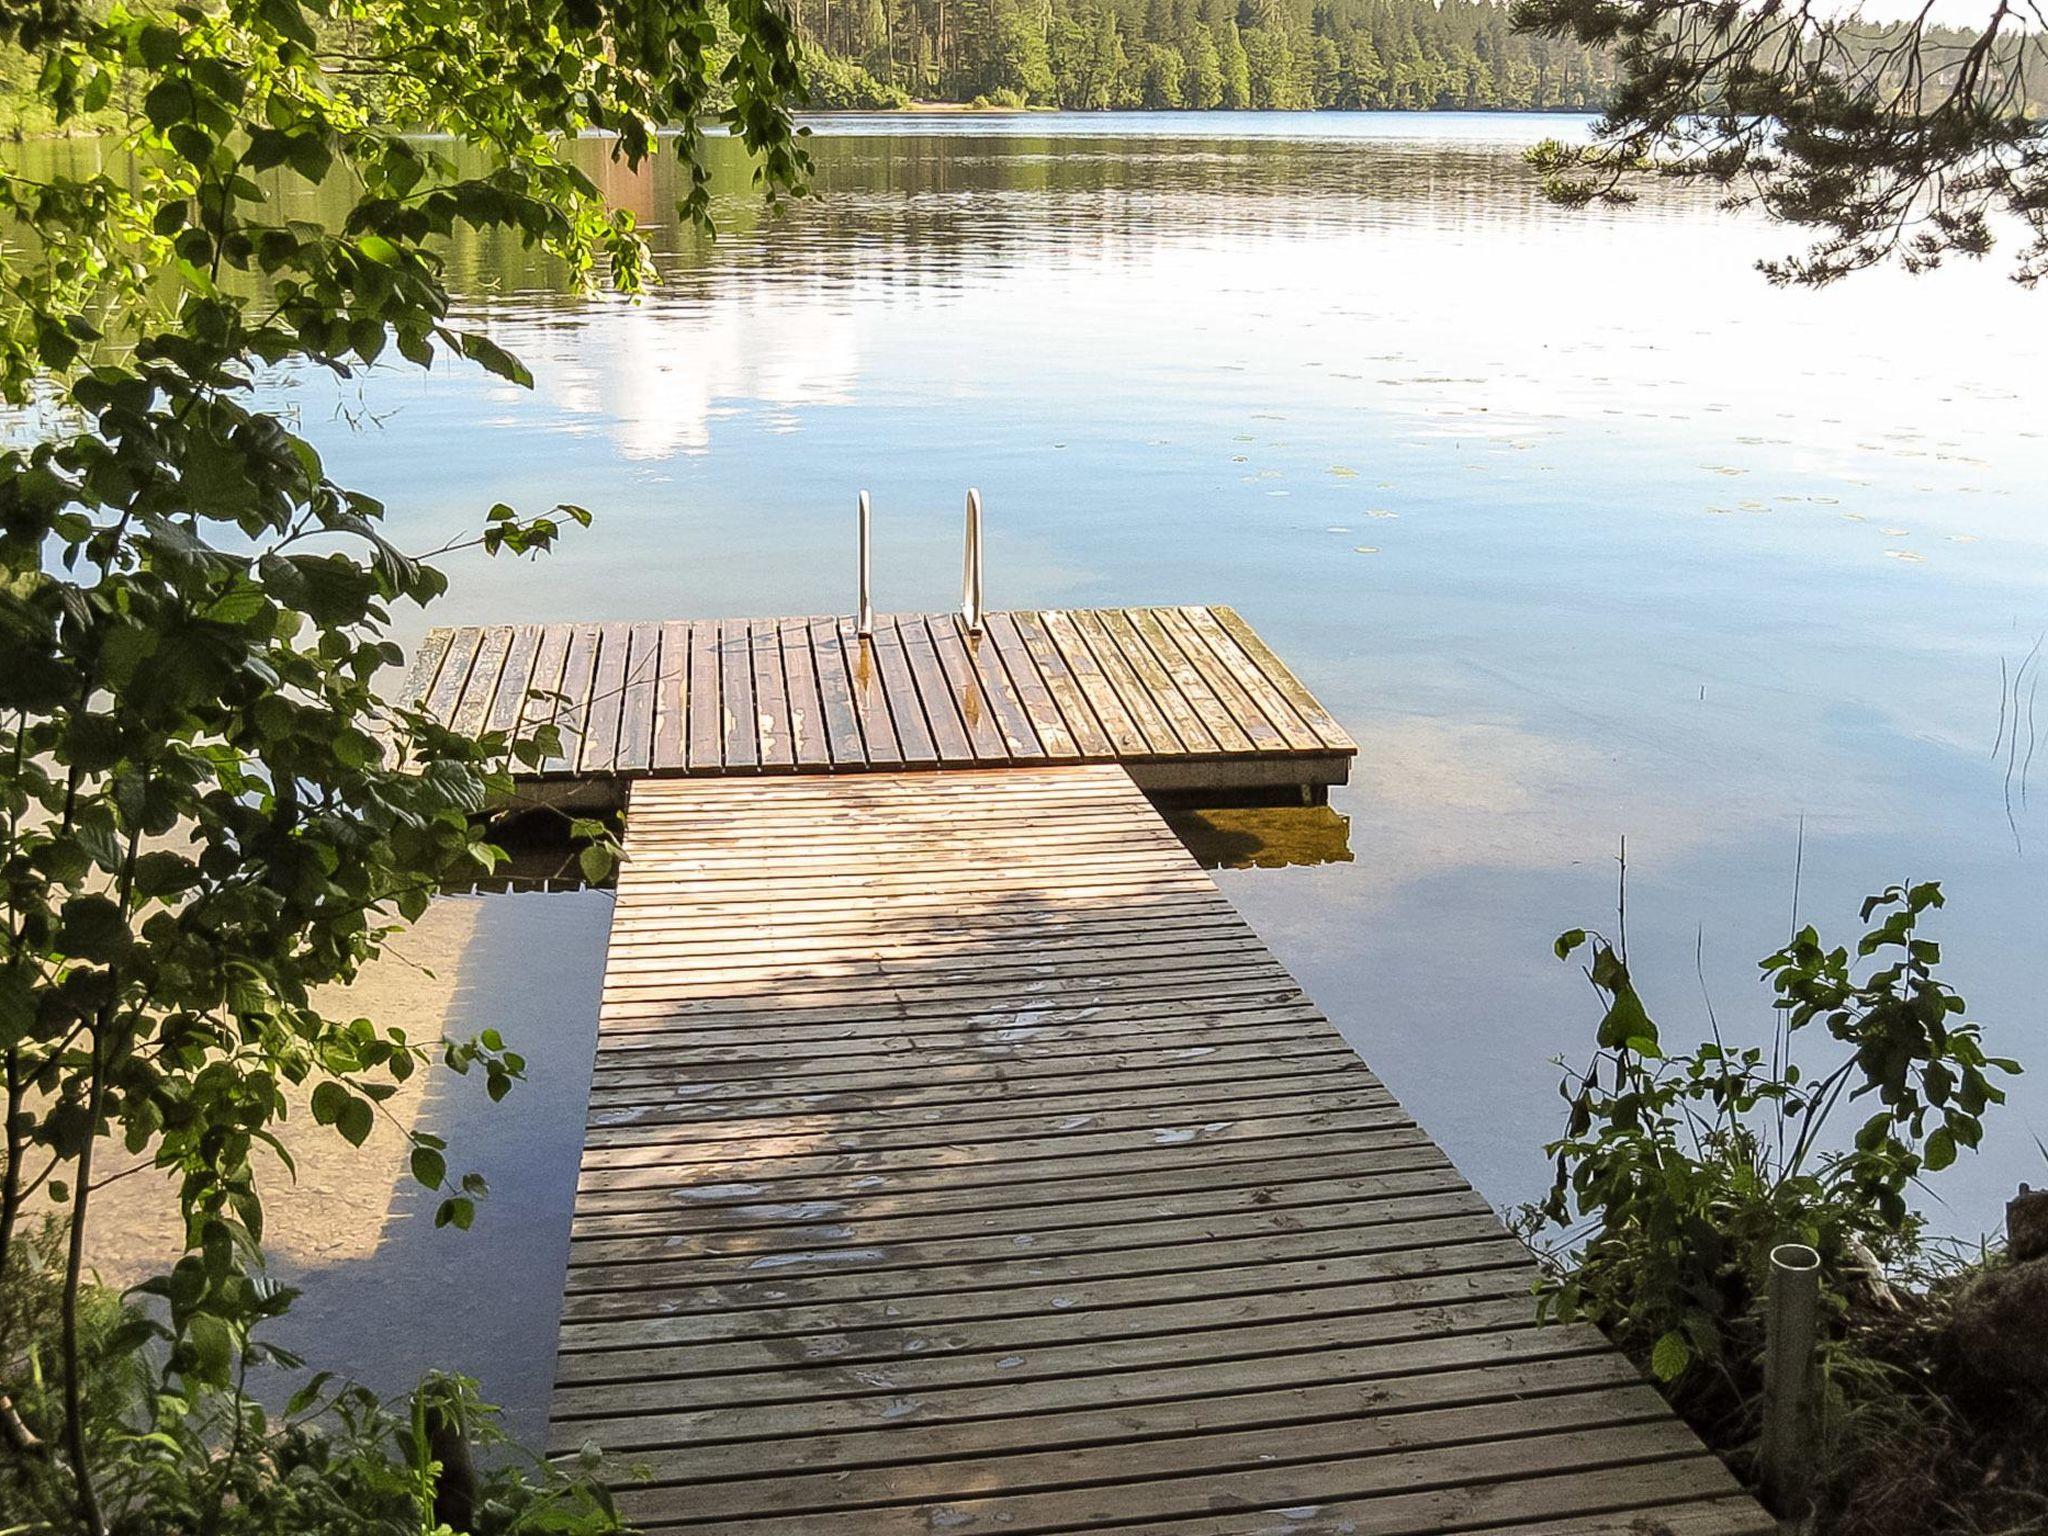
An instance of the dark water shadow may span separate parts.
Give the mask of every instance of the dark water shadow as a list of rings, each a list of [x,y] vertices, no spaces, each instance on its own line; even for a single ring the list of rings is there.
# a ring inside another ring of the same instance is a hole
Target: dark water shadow
[[[598,996],[612,901],[606,893],[582,892],[454,897],[479,903],[476,928],[463,956],[445,1030],[456,1038],[495,1028],[526,1061],[526,1079],[501,1103],[491,1104],[480,1080],[438,1073],[419,1124],[448,1140],[451,1173],[476,1169],[491,1185],[469,1232],[433,1227],[436,1197],[407,1181],[398,1184],[373,1256],[292,1276],[305,1292],[273,1336],[276,1341],[381,1393],[405,1392],[428,1370],[453,1370],[479,1379],[486,1400],[503,1406],[509,1431],[534,1446],[544,1433],[596,1028]]]
[[[1327,805],[1309,806],[1161,807],[1163,816],[1185,846],[1204,868],[1277,868],[1353,862],[1349,818]]]

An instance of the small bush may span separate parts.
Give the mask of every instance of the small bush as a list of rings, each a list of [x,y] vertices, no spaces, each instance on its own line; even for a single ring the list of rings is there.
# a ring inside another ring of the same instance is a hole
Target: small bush
[[[82,1292],[82,1380],[88,1436],[110,1536],[613,1536],[624,1530],[592,1462],[567,1473],[515,1448],[468,1379],[432,1374],[415,1392],[392,1404],[323,1373],[310,1377],[280,1412],[266,1409],[239,1388],[249,1364],[298,1366],[293,1357],[258,1344],[244,1354],[229,1390],[198,1386],[169,1372],[148,1318],[113,1292],[93,1285]],[[62,1228],[53,1221],[30,1241],[16,1243],[0,1295],[0,1374],[14,1390],[13,1417],[0,1457],[0,1504],[8,1536],[71,1536],[79,1527],[74,1487],[61,1452],[61,1368],[54,1342],[63,1277]]]
[[[858,64],[817,51],[805,54],[804,66],[809,106],[822,110],[900,110],[910,106],[910,98],[902,89],[878,79]]]
[[[1815,1492],[1819,1531],[1845,1536],[1973,1536],[2047,1529],[2048,1404],[1985,1387],[1955,1366],[1956,1308],[2000,1257],[1932,1254],[1906,1193],[1980,1143],[1983,1113],[2005,1098],[1994,1077],[2019,1072],[2016,1061],[1989,1055],[1961,1000],[1935,976],[1941,950],[1921,929],[1942,895],[1934,883],[1893,887],[1865,902],[1856,950],[1826,947],[1810,926],[1760,965],[1773,990],[1776,1022],[1768,1047],[1732,1047],[1710,1015],[1712,1037],[1685,1053],[1670,1052],[1632,980],[1622,947],[1583,929],[1557,939],[1559,958],[1588,953],[1587,975],[1604,1005],[1594,1059],[1560,1086],[1570,1107],[1565,1134],[1546,1148],[1557,1166],[1551,1195],[1522,1218],[1547,1263],[1539,1305],[1546,1316],[1593,1320],[1644,1366],[1709,1443],[1741,1463],[1756,1429],[1765,1335],[1761,1307],[1772,1246],[1798,1241],[1820,1252],[1827,1325],[1821,1360],[1826,1465]],[[1860,1124],[1841,1123],[1847,1105],[1860,1107]]]

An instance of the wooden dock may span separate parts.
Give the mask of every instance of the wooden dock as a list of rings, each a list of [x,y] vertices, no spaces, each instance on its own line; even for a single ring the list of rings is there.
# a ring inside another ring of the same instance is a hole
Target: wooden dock
[[[1121,766],[1084,764],[1113,695],[1148,752],[1222,730],[1188,690],[1232,682],[1286,750],[1349,755],[1348,738],[1309,714],[1217,609],[1173,613],[1187,716],[1136,721],[1126,675],[1084,674],[1051,624],[996,623],[978,659],[929,621],[896,621],[881,714],[832,715],[820,662],[851,657],[843,629],[659,626],[584,641],[579,668],[619,684],[650,642],[652,694],[583,715],[577,770],[700,773],[634,782],[607,968],[552,1412],[555,1451],[596,1444],[613,1454],[622,1511],[645,1531],[821,1536],[1110,1531],[1148,1536],[1389,1536],[1488,1530],[1534,1536],[1762,1536],[1775,1526],[1594,1330],[1534,1324],[1529,1256],[1319,1013],[1186,853]],[[456,714],[497,708],[520,645],[541,671],[545,636],[449,640],[428,684]],[[906,747],[911,692],[921,701],[919,761],[960,772],[883,771],[877,740]],[[985,698],[979,734],[963,716],[942,760],[933,702]],[[719,735],[698,748],[700,660],[718,668]],[[1132,654],[1072,618],[1094,661]],[[817,685],[822,735],[787,709]],[[998,712],[989,652],[1015,690]],[[743,656],[752,702],[726,688]],[[761,679],[803,680],[775,703]]]
[[[435,630],[423,645],[405,695],[467,731],[556,723],[563,751],[535,777],[616,801],[625,781],[645,776],[807,773],[1116,762],[1149,792],[1295,792],[1314,799],[1346,780],[1356,744],[1232,608],[1195,606],[992,613],[976,635],[955,615],[884,615],[864,641],[848,617],[507,626]]]

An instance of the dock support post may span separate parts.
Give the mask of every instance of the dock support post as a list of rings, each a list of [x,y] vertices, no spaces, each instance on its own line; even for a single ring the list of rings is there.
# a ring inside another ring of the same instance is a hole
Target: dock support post
[[[858,500],[858,571],[857,634],[861,639],[871,638],[873,630],[873,612],[871,596],[871,506],[869,492],[861,490]]]
[[[983,628],[983,608],[981,524],[982,504],[979,490],[970,488],[967,493],[962,609],[961,614],[969,633],[980,634]]]
[[[1786,1242],[1771,1249],[1766,1322],[1767,1327],[1760,1464],[1763,1499],[1773,1514],[1788,1521],[1804,1518],[1808,1506],[1815,1425],[1815,1352],[1821,1257],[1811,1246]]]

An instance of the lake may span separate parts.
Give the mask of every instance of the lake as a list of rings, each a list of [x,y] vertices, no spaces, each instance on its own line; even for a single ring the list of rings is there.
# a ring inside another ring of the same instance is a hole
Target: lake
[[[438,622],[817,613],[851,608],[855,492],[874,495],[878,604],[943,610],[957,601],[962,493],[984,492],[990,606],[1229,602],[1263,633],[1363,744],[1354,782],[1332,798],[1348,825],[1348,861],[1219,872],[1227,894],[1483,1193],[1503,1207],[1538,1195],[1562,1112],[1551,1057],[1589,1049],[1596,999],[1549,944],[1567,926],[1612,927],[1623,838],[1632,961],[1669,1039],[1703,1037],[1709,1000],[1731,1034],[1768,1021],[1755,967],[1798,915],[1847,940],[1862,895],[1904,878],[1943,880],[1945,968],[1999,1049],[2036,1063],[1984,1146],[1938,1181],[1937,1227],[1965,1235],[1995,1227],[2016,1181],[2048,1177],[2048,1065],[2039,1007],[2048,970],[2048,749],[2036,756],[2035,650],[2048,626],[2048,454],[2037,399],[2048,356],[2048,305],[1987,268],[1861,277],[1821,293],[1773,290],[1751,267],[1797,239],[1693,195],[1573,214],[1543,204],[1519,150],[1584,123],[1540,116],[1202,115],[839,118],[814,124],[818,195],[768,217],[728,175],[715,245],[673,228],[670,170],[629,178],[586,146],[612,195],[655,227],[667,283],[643,303],[574,300],[517,248],[471,241],[453,254],[473,315],[534,368],[531,394],[459,368],[287,385],[338,477],[386,498],[404,541],[424,547],[475,526],[491,502],[585,504],[597,521],[537,565],[461,560]],[[605,904],[576,897],[512,897],[479,921],[498,958],[463,994],[475,1028],[515,1010],[527,1029],[589,1033]],[[519,1314],[552,1329],[550,1204],[574,1179],[553,1153],[526,1233],[500,1231],[484,1271],[434,1237],[452,1292],[526,1254]],[[449,1109],[482,1157],[521,1167],[520,1125]],[[553,935],[562,948],[546,1014],[511,974]],[[532,1114],[581,1121],[574,1069],[534,1093]],[[496,1386],[537,1415],[546,1361]],[[435,1337],[505,1341],[503,1314]]]

